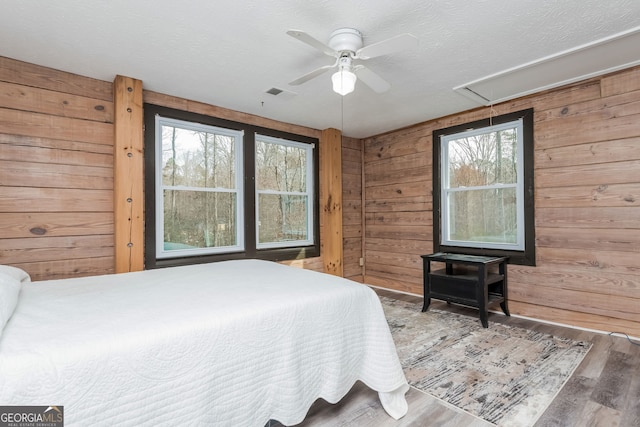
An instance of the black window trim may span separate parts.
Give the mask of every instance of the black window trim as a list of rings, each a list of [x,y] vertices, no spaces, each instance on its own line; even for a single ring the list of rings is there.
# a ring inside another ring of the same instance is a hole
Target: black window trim
[[[434,130],[432,134],[433,147],[432,154],[433,188],[432,192],[433,208],[433,246],[434,252],[442,252],[490,256],[508,256],[511,264],[535,266],[535,225],[534,192],[534,149],[533,126],[533,108],[531,108],[494,117],[441,129]],[[524,251],[507,250],[488,248],[476,248],[456,246],[441,245],[441,235],[442,231],[441,222],[441,137],[443,136],[518,120],[523,120],[524,191],[525,195],[524,206],[525,215],[524,222],[525,247]]]
[[[315,257],[320,256],[319,179],[319,140],[316,138],[228,120],[202,114],[146,103],[144,103],[144,146],[145,234],[145,269],[239,259],[262,259],[276,261]],[[245,251],[235,252],[160,259],[156,258],[155,181],[156,160],[155,155],[156,146],[155,123],[156,114],[164,117],[230,129],[244,131],[243,151],[244,189],[244,227]],[[256,134],[311,144],[314,144],[313,155],[314,180],[313,245],[296,247],[256,249],[255,178],[255,138]]]

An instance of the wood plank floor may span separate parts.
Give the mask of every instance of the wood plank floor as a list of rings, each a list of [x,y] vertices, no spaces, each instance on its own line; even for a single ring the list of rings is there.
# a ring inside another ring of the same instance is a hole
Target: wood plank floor
[[[540,427],[560,426],[565,427],[604,426],[635,427],[640,426],[640,343],[630,341],[624,337],[595,333],[490,313],[488,322],[496,322],[579,340],[592,342],[593,346],[583,361],[549,407],[533,426]],[[399,421],[392,420],[381,407],[376,392],[357,382],[350,392],[336,405],[319,400],[313,405],[305,419],[298,427],[332,427],[336,426],[365,427],[400,427],[409,426],[476,427],[493,425],[412,388],[406,395],[410,412]],[[478,311],[433,300],[431,306],[477,317]],[[422,302],[422,298],[375,288],[377,294],[411,302]],[[282,426],[276,422],[271,422],[271,427]]]

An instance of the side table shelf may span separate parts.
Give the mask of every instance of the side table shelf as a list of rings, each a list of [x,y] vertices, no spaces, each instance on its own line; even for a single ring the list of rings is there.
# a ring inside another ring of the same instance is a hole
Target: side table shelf
[[[483,327],[488,328],[488,307],[499,303],[503,312],[508,316],[510,315],[507,304],[507,257],[492,257],[445,253],[436,253],[428,255],[422,255],[424,271],[424,303],[422,311],[427,311],[431,298],[442,300],[452,303],[478,308],[480,312],[480,319]],[[431,262],[440,262],[445,263],[445,269],[431,271]],[[497,265],[497,272],[490,272],[490,267]],[[468,266],[464,269],[454,268],[454,265]]]

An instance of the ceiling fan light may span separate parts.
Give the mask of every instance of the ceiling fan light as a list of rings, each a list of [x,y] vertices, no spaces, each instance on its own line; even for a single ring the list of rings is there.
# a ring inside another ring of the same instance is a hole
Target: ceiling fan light
[[[348,94],[354,91],[355,85],[357,78],[353,72],[343,69],[338,71],[332,75],[333,91],[343,96]]]

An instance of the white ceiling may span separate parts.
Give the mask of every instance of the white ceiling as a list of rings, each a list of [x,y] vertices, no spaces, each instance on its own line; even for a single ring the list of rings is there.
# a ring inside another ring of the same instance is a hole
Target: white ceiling
[[[333,127],[352,137],[367,137],[481,105],[453,90],[470,82],[619,34],[640,29],[640,0],[351,0],[178,0],[2,0],[0,7],[0,55],[111,82],[117,74],[142,80],[146,89],[317,129]],[[419,48],[366,61],[366,65],[393,85],[389,91],[379,95],[358,81],[355,92],[342,98],[331,90],[331,71],[298,87],[287,83],[318,67],[332,64],[333,59],[285,34],[288,29],[303,30],[326,44],[333,29],[350,26],[362,31],[365,46],[407,32],[419,38]],[[622,57],[640,60],[640,46],[626,44]],[[265,92],[273,87],[291,91],[293,95],[270,95]],[[566,81],[566,60],[558,71]],[[547,65],[545,69],[553,81],[554,70]]]

